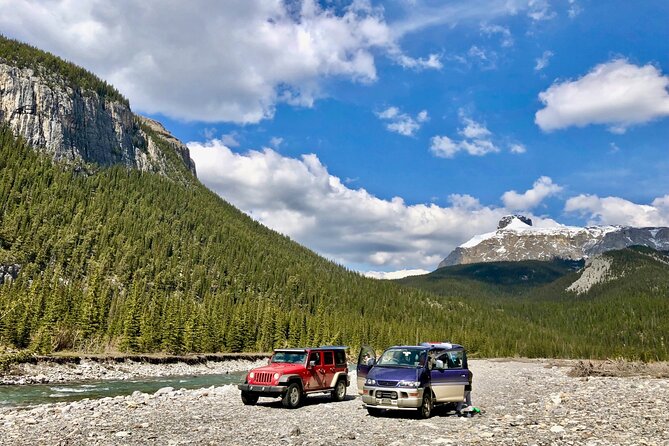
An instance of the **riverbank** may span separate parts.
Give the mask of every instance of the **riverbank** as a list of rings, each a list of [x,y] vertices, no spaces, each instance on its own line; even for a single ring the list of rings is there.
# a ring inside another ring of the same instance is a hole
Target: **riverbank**
[[[470,360],[470,366],[474,374],[473,402],[485,412],[481,417],[461,418],[438,410],[429,420],[418,420],[411,412],[391,413],[381,417],[370,417],[358,398],[354,373],[347,400],[336,404],[324,396],[310,396],[303,407],[295,410],[283,409],[279,401],[262,398],[257,406],[244,406],[234,385],[192,390],[162,389],[152,394],[136,393],[130,396],[43,405],[28,410],[0,409],[0,437],[5,445],[44,444],[138,445],[143,444],[309,445],[367,444],[372,445],[456,444],[549,445],[556,444],[593,446],[627,444],[668,445],[669,437],[666,427],[669,423],[669,378],[633,377],[570,376],[569,362],[558,366],[546,360]]]
[[[266,364],[267,354],[217,354],[219,355],[165,356],[151,355],[133,356],[71,356],[35,357],[26,362],[11,364],[6,372],[0,375],[0,385],[14,385],[48,383],[63,383],[73,381],[106,380],[125,380],[146,377],[179,376],[189,375],[222,374],[245,370]]]

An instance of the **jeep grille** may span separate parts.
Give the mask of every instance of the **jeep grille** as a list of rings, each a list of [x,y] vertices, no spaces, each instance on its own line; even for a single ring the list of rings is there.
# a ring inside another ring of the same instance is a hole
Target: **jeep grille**
[[[398,383],[398,381],[389,381],[379,380],[378,383],[380,386],[391,387],[396,387]]]
[[[261,372],[259,373],[255,373],[255,377],[254,381],[257,383],[271,383],[272,375],[272,373]]]
[[[384,398],[397,399],[398,397],[397,392],[393,391],[381,391],[379,390],[375,392],[376,399],[377,398]]]

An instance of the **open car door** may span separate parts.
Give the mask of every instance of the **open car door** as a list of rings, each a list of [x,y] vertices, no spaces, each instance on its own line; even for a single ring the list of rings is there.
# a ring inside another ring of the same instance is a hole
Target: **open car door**
[[[376,362],[376,355],[373,349],[369,346],[363,345],[360,351],[358,359],[357,368],[357,381],[358,393],[361,394],[363,393],[363,388],[367,375],[369,371],[373,366]]]

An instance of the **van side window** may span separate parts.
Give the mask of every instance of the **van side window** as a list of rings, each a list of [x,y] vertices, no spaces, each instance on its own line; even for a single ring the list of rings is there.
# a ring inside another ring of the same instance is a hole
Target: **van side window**
[[[333,352],[329,351],[327,351],[323,353],[324,357],[324,365],[334,365],[334,357]]]
[[[464,352],[461,350],[455,351],[444,352],[435,359],[443,361],[444,368],[453,369],[458,369],[463,368],[463,360]]]

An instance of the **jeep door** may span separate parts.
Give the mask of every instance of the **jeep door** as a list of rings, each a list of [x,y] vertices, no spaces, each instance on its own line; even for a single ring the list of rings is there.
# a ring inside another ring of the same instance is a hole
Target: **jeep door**
[[[334,351],[322,351],[323,358],[324,380],[324,387],[334,387],[334,379],[336,371],[335,366]]]
[[[322,352],[310,352],[309,356],[308,365],[309,378],[308,378],[306,391],[321,389],[327,387],[325,383],[325,370],[322,364],[323,357]]]
[[[439,353],[436,357],[436,364],[430,372],[431,384],[437,402],[457,402],[464,401],[464,392],[465,386],[469,384],[469,373],[468,369],[464,368],[464,350],[456,350]]]
[[[369,346],[363,345],[360,351],[358,359],[357,368],[357,381],[358,393],[361,394],[363,393],[363,388],[368,372],[372,368],[376,361],[376,355],[373,349]]]

